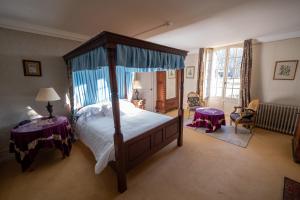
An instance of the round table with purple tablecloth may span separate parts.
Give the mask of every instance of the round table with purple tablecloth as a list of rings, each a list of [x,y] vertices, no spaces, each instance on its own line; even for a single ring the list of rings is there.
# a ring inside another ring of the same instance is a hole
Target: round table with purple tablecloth
[[[69,156],[72,147],[71,140],[72,136],[71,127],[67,118],[62,116],[58,116],[50,119],[46,118],[41,118],[33,120],[18,126],[11,130],[10,143],[10,152],[15,154],[17,160],[21,165],[23,171],[27,169],[33,161],[39,149],[44,148],[51,148],[55,147],[61,150],[63,157]]]
[[[193,121],[192,123],[187,125],[187,126],[194,127],[205,127],[207,128],[206,132],[208,133],[213,132],[218,129],[221,128],[221,125],[226,125],[225,121],[225,117],[224,112],[220,110],[215,108],[204,107],[202,108],[197,108],[195,112]]]

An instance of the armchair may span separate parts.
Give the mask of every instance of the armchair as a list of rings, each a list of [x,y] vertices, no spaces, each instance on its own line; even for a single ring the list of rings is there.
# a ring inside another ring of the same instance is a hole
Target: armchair
[[[259,105],[259,100],[258,99],[252,100],[247,107],[243,108],[240,106],[236,106],[235,105],[234,110],[230,115],[230,124],[231,126],[233,121],[235,124],[235,133],[237,133],[237,128],[238,124],[241,124],[246,126],[250,126],[250,133],[252,133],[252,130],[255,125],[255,120],[257,112]],[[239,108],[239,112],[238,110]]]
[[[190,117],[190,113],[191,111],[195,111],[197,108],[202,107],[200,100],[200,99],[199,95],[195,92],[189,92],[187,95],[187,99],[188,107],[187,105],[188,115],[188,120]]]

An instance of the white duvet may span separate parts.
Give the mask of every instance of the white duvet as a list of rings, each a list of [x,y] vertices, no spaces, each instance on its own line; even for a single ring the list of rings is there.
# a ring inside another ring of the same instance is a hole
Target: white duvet
[[[87,146],[88,146],[93,153],[97,162],[95,166],[95,173],[98,174],[107,166],[108,162],[115,159],[114,150],[114,143],[113,139],[114,129],[114,125],[112,115],[105,115],[99,114],[97,115],[90,116],[87,118],[81,117],[77,120],[76,127],[76,132],[80,140]],[[130,107],[130,109],[121,110],[121,131],[123,135],[125,141],[126,141],[142,133],[168,121],[173,118],[168,116],[163,115],[135,108]]]

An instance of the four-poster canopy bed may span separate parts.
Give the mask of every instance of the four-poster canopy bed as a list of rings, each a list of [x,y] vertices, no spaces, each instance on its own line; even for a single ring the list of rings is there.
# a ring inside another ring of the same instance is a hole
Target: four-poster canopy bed
[[[184,72],[184,59],[187,54],[186,51],[168,47],[137,39],[108,32],[103,32],[98,35],[64,56],[64,58],[68,66],[69,77],[72,84],[72,74],[78,70],[86,68],[91,68],[101,66],[108,66],[110,90],[111,95],[110,97],[112,108],[112,115],[114,127],[114,133],[113,137],[114,145],[115,161],[110,163],[117,173],[118,191],[123,192],[127,189],[126,172],[168,144],[177,139],[177,145],[182,147],[183,141],[183,94]],[[120,112],[118,91],[117,70],[117,66],[124,66],[127,70],[132,72],[147,71],[164,71],[170,69],[174,69],[179,70],[179,78],[180,88],[178,116],[164,122],[157,126],[145,131],[145,130],[125,142],[121,128]],[[72,112],[74,109],[74,103],[71,98]],[[73,97],[73,85],[70,92]]]

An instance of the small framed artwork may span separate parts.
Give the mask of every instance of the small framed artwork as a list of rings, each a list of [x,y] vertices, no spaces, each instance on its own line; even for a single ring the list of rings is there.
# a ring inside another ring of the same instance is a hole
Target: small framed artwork
[[[298,62],[298,60],[289,60],[285,61],[277,61],[276,60],[274,73],[273,80],[294,80],[295,78]]]
[[[189,79],[194,79],[195,71],[195,66],[187,66],[186,69],[186,78]]]
[[[23,60],[23,66],[24,76],[42,76],[41,66],[41,62],[39,61],[27,60]]]
[[[176,70],[168,70],[168,79],[174,79],[176,76]]]

